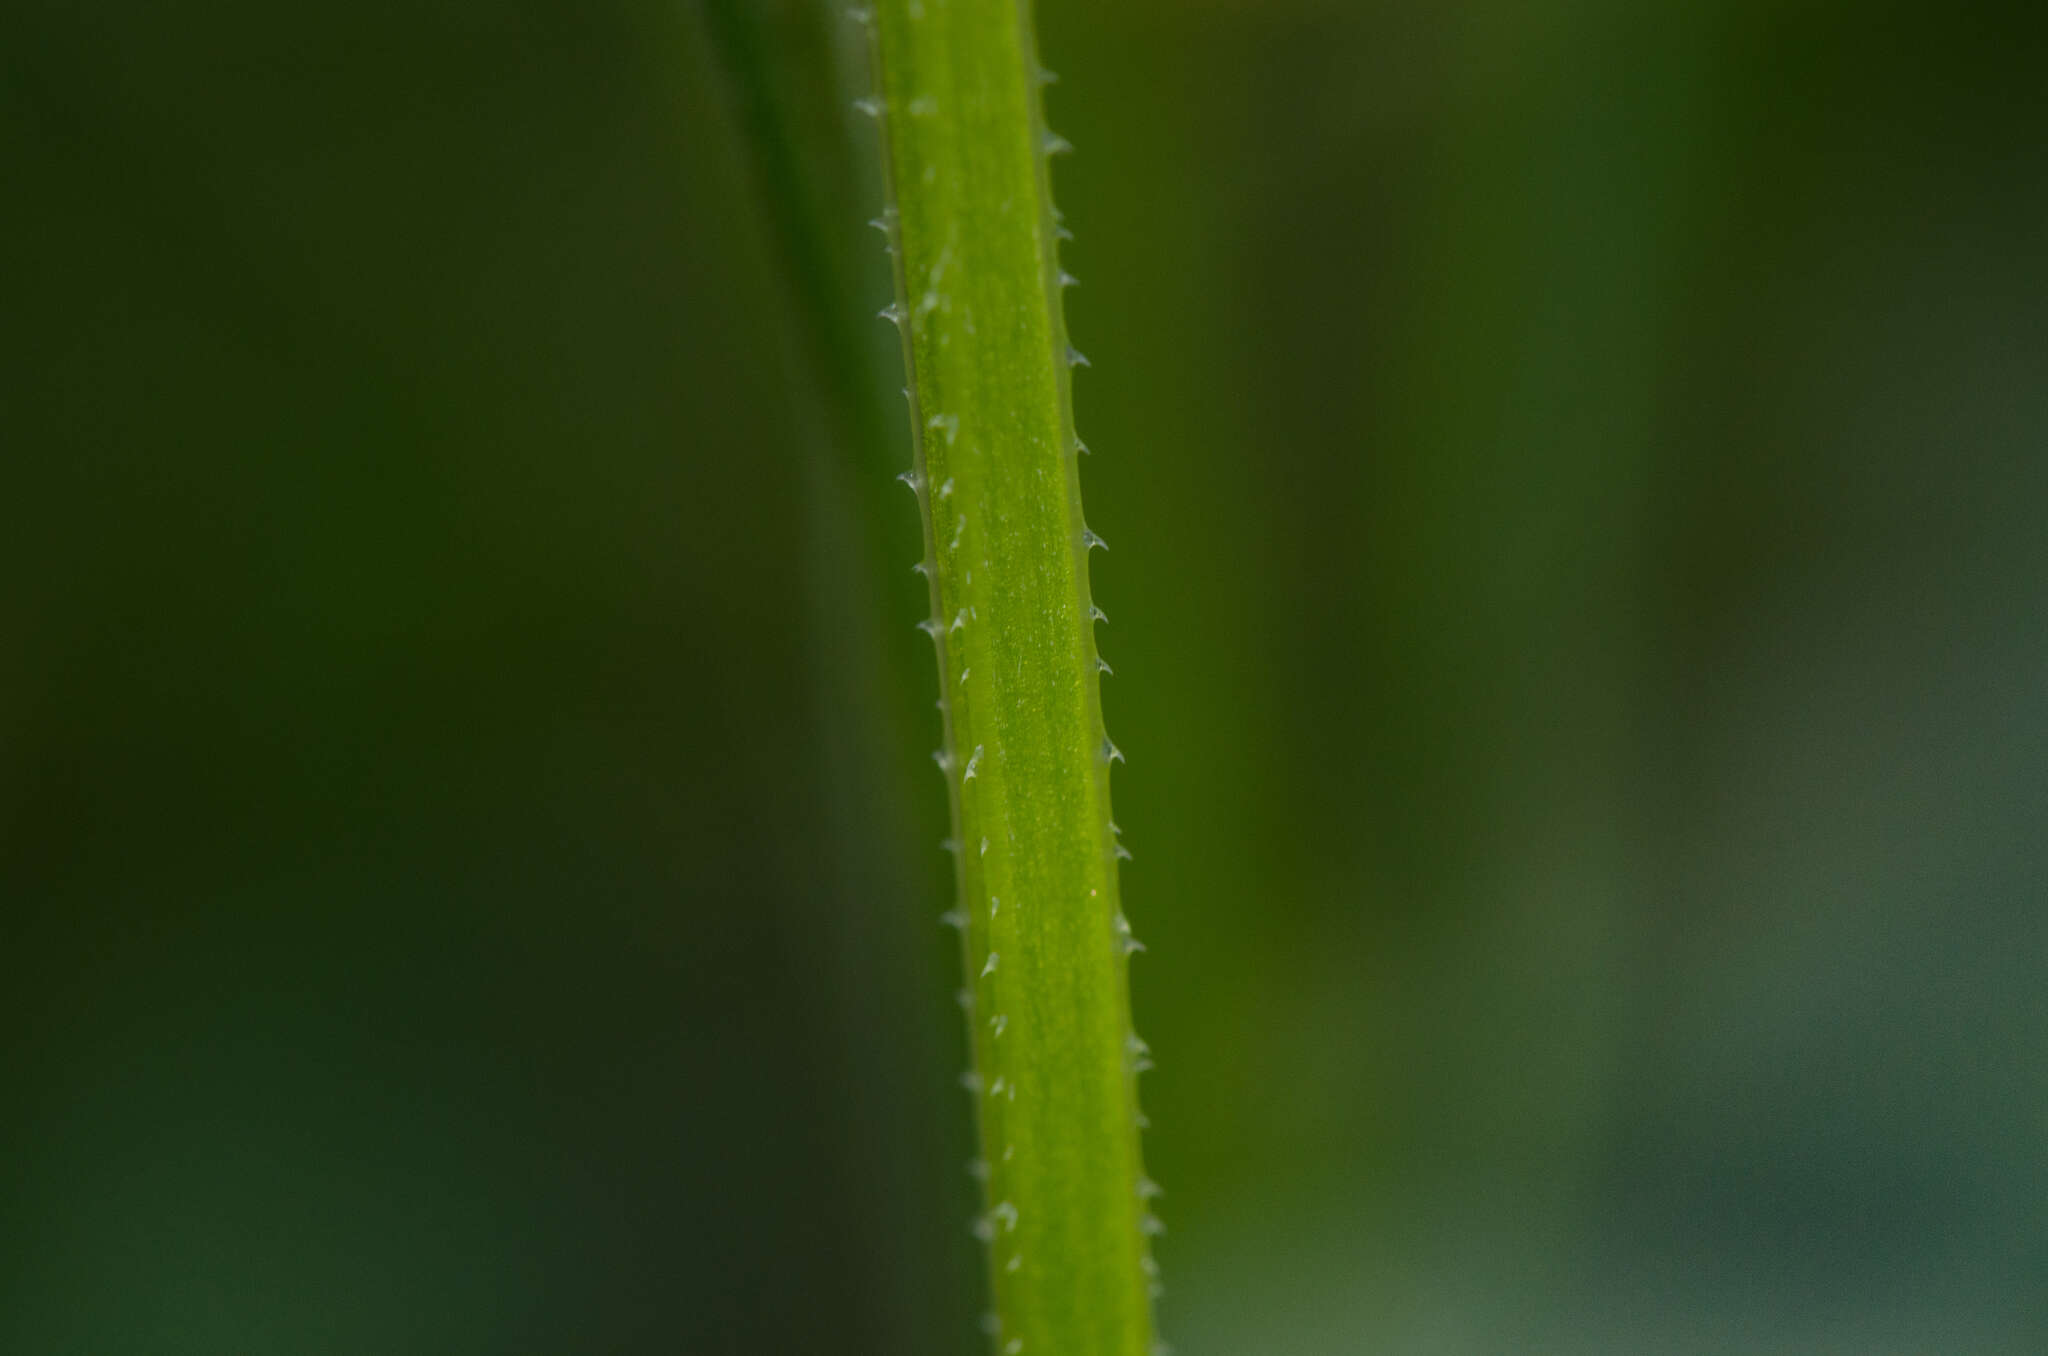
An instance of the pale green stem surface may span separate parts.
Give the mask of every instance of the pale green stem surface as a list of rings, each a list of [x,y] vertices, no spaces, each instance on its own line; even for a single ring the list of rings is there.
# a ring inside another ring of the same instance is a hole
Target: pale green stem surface
[[[1045,131],[1030,7],[1015,0],[881,0],[869,15],[890,200],[883,222],[894,252],[897,299],[889,313],[903,330],[916,452],[910,480],[922,510],[947,739],[938,759],[951,791],[969,1026],[987,1208],[976,1229],[987,1240],[997,1352],[1044,1356],[1146,1356],[1152,1345],[1149,1184],[1142,1172],[1136,1080],[1146,1055],[1130,1026],[1127,965],[1135,944],[1120,910],[1108,764],[1119,757],[1103,730],[1087,560],[1097,541],[1083,520],[1068,379],[1074,362],[1062,320],[1058,217],[1051,204],[1047,155],[1064,146]]]

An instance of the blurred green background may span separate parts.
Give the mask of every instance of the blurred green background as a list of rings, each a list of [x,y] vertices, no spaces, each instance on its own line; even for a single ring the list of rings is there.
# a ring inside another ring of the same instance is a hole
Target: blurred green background
[[[2048,1351],[2048,47],[2031,10],[1872,4],[1259,0],[1040,1],[1070,245],[1088,515],[1115,549],[1095,562],[1134,923],[1152,1174],[1166,1185],[1164,1330],[1182,1353],[2017,1353]],[[893,335],[867,318],[888,299],[872,129],[848,126],[850,29],[794,0],[159,5],[15,0],[0,20],[0,248],[0,1349],[10,1353],[934,1353],[978,1350],[979,1273],[951,938],[924,606]]]

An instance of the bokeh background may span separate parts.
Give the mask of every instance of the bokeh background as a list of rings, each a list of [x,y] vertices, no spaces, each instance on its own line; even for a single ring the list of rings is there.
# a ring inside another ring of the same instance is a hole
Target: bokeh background
[[[1785,1],[1039,0],[1067,216],[1089,519],[1115,546],[1095,562],[1128,869],[1153,1174],[1166,1185],[1164,1331],[1182,1353],[2030,1353],[2048,1350],[2048,53],[2028,8]],[[874,134],[845,117],[861,77],[838,16],[798,0],[151,4],[13,0],[0,33],[0,1349],[12,1353],[945,1353],[978,1350],[979,1286],[945,866],[915,514],[889,478],[908,456],[878,238]]]

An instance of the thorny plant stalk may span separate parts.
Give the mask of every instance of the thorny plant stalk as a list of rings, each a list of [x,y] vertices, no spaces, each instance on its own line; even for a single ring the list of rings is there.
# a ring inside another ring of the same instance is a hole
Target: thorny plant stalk
[[[972,1069],[963,1079],[976,1103],[985,1209],[975,1226],[988,1248],[993,1348],[1007,1356],[1146,1356],[1153,1346],[1152,1185],[1142,1171],[1136,1078],[1150,1063],[1129,1019],[1128,956],[1140,949],[1119,906],[1119,835],[1110,815],[1109,766],[1122,758],[1103,728],[1094,626],[1105,619],[1090,601],[1089,554],[1104,544],[1083,521],[1070,394],[1070,369],[1086,362],[1068,343],[1062,314],[1061,219],[1051,202],[1049,158],[1068,147],[1045,128],[1030,0],[882,0],[855,15],[870,27],[876,92],[860,103],[881,125],[889,201],[879,222],[894,259],[896,299],[883,314],[902,330],[915,458],[904,477],[921,507],[932,615],[923,625],[937,648],[946,742],[936,757],[950,794],[959,903],[946,919],[962,931]]]

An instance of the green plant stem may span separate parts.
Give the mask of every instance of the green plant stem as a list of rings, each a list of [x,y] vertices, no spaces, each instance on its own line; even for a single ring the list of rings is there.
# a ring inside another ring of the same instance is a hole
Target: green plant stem
[[[996,1351],[1044,1356],[1143,1356],[1152,1346],[1149,1183],[1142,1173],[1135,1078],[1146,1059],[1129,1021],[1127,958],[1136,947],[1119,907],[1116,832],[1110,816],[1109,764],[1120,757],[1103,730],[1087,561],[1099,541],[1083,522],[1069,388],[1074,363],[1061,316],[1060,221],[1051,203],[1048,156],[1065,146],[1046,132],[1029,6],[1014,0],[880,0],[870,18],[890,202],[882,222],[895,255],[896,301],[887,313],[903,331],[916,456],[909,480],[921,509],[947,740],[937,758],[951,791],[969,1026],[987,1208],[976,1229],[988,1242]]]

